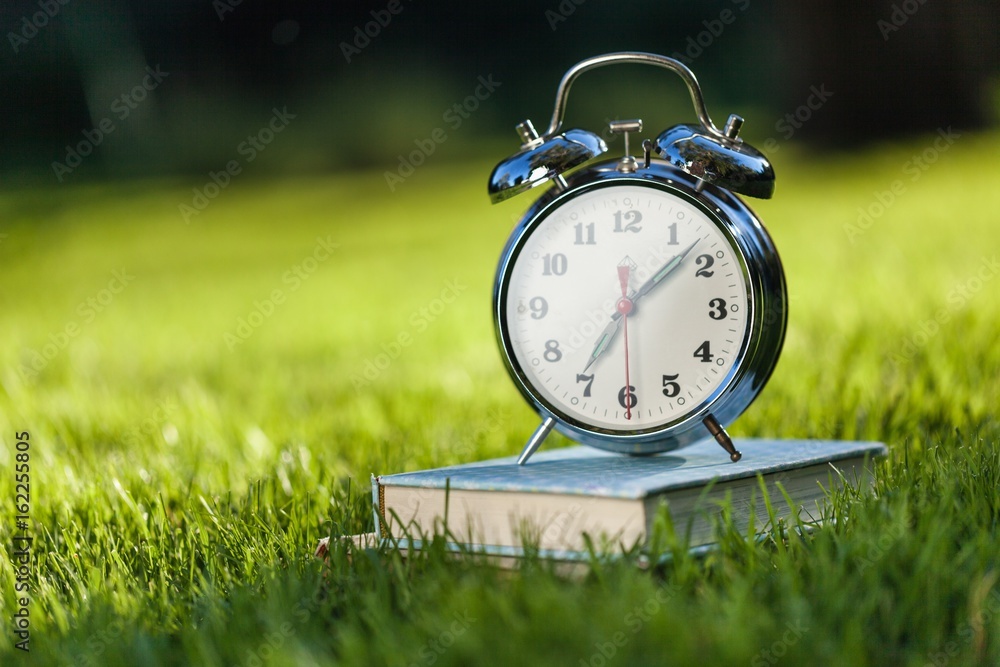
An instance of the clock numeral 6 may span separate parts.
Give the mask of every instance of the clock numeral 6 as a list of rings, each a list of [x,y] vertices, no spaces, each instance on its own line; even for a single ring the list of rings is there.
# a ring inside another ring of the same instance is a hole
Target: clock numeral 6
[[[680,392],[680,385],[675,381],[679,378],[679,374],[669,375],[665,374],[662,376],[663,386],[663,390],[662,392],[665,397],[672,398],[677,396]]]
[[[556,275],[560,276],[566,274],[568,261],[566,255],[561,253],[547,254],[543,256],[543,276]]]
[[[702,363],[710,363],[714,357],[710,350],[710,342],[706,340],[694,351],[693,357],[700,358]]]
[[[577,374],[576,379],[576,383],[586,382],[582,396],[585,397],[591,397],[591,387],[593,383],[595,376],[594,374],[587,375],[583,374]]]
[[[545,351],[542,355],[546,361],[554,363],[559,361],[562,357],[562,353],[559,347],[558,341],[551,339],[545,342]]]
[[[636,388],[631,385],[627,386],[623,386],[618,395],[618,401],[621,406],[626,409],[633,409],[637,404]]]
[[[714,298],[709,303],[710,308],[709,315],[713,320],[722,320],[728,313],[726,306],[727,305],[725,300],[721,298]]]

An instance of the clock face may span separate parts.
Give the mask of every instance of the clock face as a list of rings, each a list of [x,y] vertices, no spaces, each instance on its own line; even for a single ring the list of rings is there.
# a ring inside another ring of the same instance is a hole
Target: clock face
[[[732,381],[747,347],[753,301],[744,259],[725,225],[688,197],[669,187],[623,179],[603,183],[551,205],[515,244],[501,277],[498,305],[502,343],[516,377],[526,391],[553,414],[572,426],[594,433],[629,435],[667,432],[714,400]]]

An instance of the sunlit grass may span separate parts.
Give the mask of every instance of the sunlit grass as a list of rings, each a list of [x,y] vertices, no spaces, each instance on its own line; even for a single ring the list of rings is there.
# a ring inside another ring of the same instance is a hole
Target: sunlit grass
[[[667,526],[662,543],[678,557],[655,575],[624,562],[596,563],[585,580],[565,579],[535,561],[513,576],[447,558],[440,549],[407,561],[392,553],[334,554],[328,573],[310,555],[320,536],[371,530],[369,475],[515,454],[537,423],[506,377],[495,348],[489,306],[495,262],[509,229],[532,195],[491,208],[484,187],[492,163],[424,167],[390,194],[380,172],[267,182],[237,179],[186,225],[177,206],[192,199],[189,185],[164,182],[84,186],[0,194],[0,313],[0,470],[4,627],[16,607],[12,578],[14,432],[31,432],[31,524],[37,561],[31,580],[32,657],[48,664],[322,664],[332,659],[353,664],[599,664],[603,649],[621,663],[717,664],[980,664],[1000,661],[1000,456],[998,446],[1000,282],[995,280],[1000,200],[993,164],[1000,137],[963,136],[915,180],[906,167],[934,138],[829,161],[777,153],[778,188],[773,201],[751,203],[768,225],[783,257],[789,282],[791,317],[783,357],[766,391],[731,430],[736,435],[874,439],[892,450],[873,497],[836,496],[830,504],[836,524],[809,537],[752,543],[723,525],[720,550],[701,560],[686,557]],[[860,234],[848,227],[899,179],[903,192]],[[4,643],[4,665],[23,656]]]

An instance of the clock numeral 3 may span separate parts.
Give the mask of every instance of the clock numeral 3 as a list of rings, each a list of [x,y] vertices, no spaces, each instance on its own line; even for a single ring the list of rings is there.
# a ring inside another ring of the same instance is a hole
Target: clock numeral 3
[[[623,212],[618,210],[614,215],[615,219],[614,232],[618,233],[627,232],[638,233],[642,229],[641,225],[642,215],[639,211],[631,210]],[[624,227],[623,220],[625,221]]]
[[[637,404],[638,400],[635,391],[635,387],[631,385],[623,386],[618,395],[618,401],[621,406],[626,409],[633,409]]]
[[[722,320],[728,313],[725,300],[721,298],[714,298],[709,303],[710,308],[709,315],[713,320]]]
[[[591,397],[591,387],[593,383],[595,376],[594,374],[587,375],[583,374],[577,374],[576,379],[576,383],[586,382],[582,396],[585,397]]]
[[[663,390],[662,392],[665,397],[672,398],[677,396],[680,392],[680,385],[675,381],[679,378],[679,374],[669,375],[665,374],[662,376],[663,386]]]
[[[558,362],[562,357],[562,353],[559,348],[559,344],[557,340],[551,339],[545,342],[545,352],[542,354],[545,360],[552,363]]]

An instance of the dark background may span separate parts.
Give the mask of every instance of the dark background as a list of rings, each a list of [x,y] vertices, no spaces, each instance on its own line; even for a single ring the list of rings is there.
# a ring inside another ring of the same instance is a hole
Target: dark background
[[[390,169],[437,127],[447,131],[436,160],[502,157],[518,148],[512,126],[529,116],[540,129],[548,123],[557,82],[566,69],[583,58],[609,51],[636,50],[685,55],[704,88],[711,113],[719,126],[732,111],[747,117],[745,135],[750,141],[789,140],[815,151],[846,149],[949,126],[964,130],[988,126],[997,120],[1000,14],[996,0],[948,1],[727,0],[723,2],[612,3],[603,0],[487,3],[370,0],[362,3],[177,0],[161,2],[6,0],[0,10],[0,116],[3,132],[0,172],[7,187],[30,181],[57,182],[52,167],[107,117],[115,128],[63,182],[98,178],[174,174],[201,176],[238,157],[237,146],[267,125],[276,107],[296,116],[282,136],[252,168],[258,175],[365,167]],[[594,72],[581,79],[570,99],[567,124],[599,131],[608,119],[642,117],[651,132],[694,118],[681,80],[662,71],[632,66]],[[111,111],[113,102],[142,82],[147,65],[170,74],[122,120]],[[455,128],[444,121],[444,113],[473,93],[481,76],[501,85]],[[833,94],[791,133],[780,120],[806,103],[814,87]],[[373,12],[389,23],[378,26]]]

